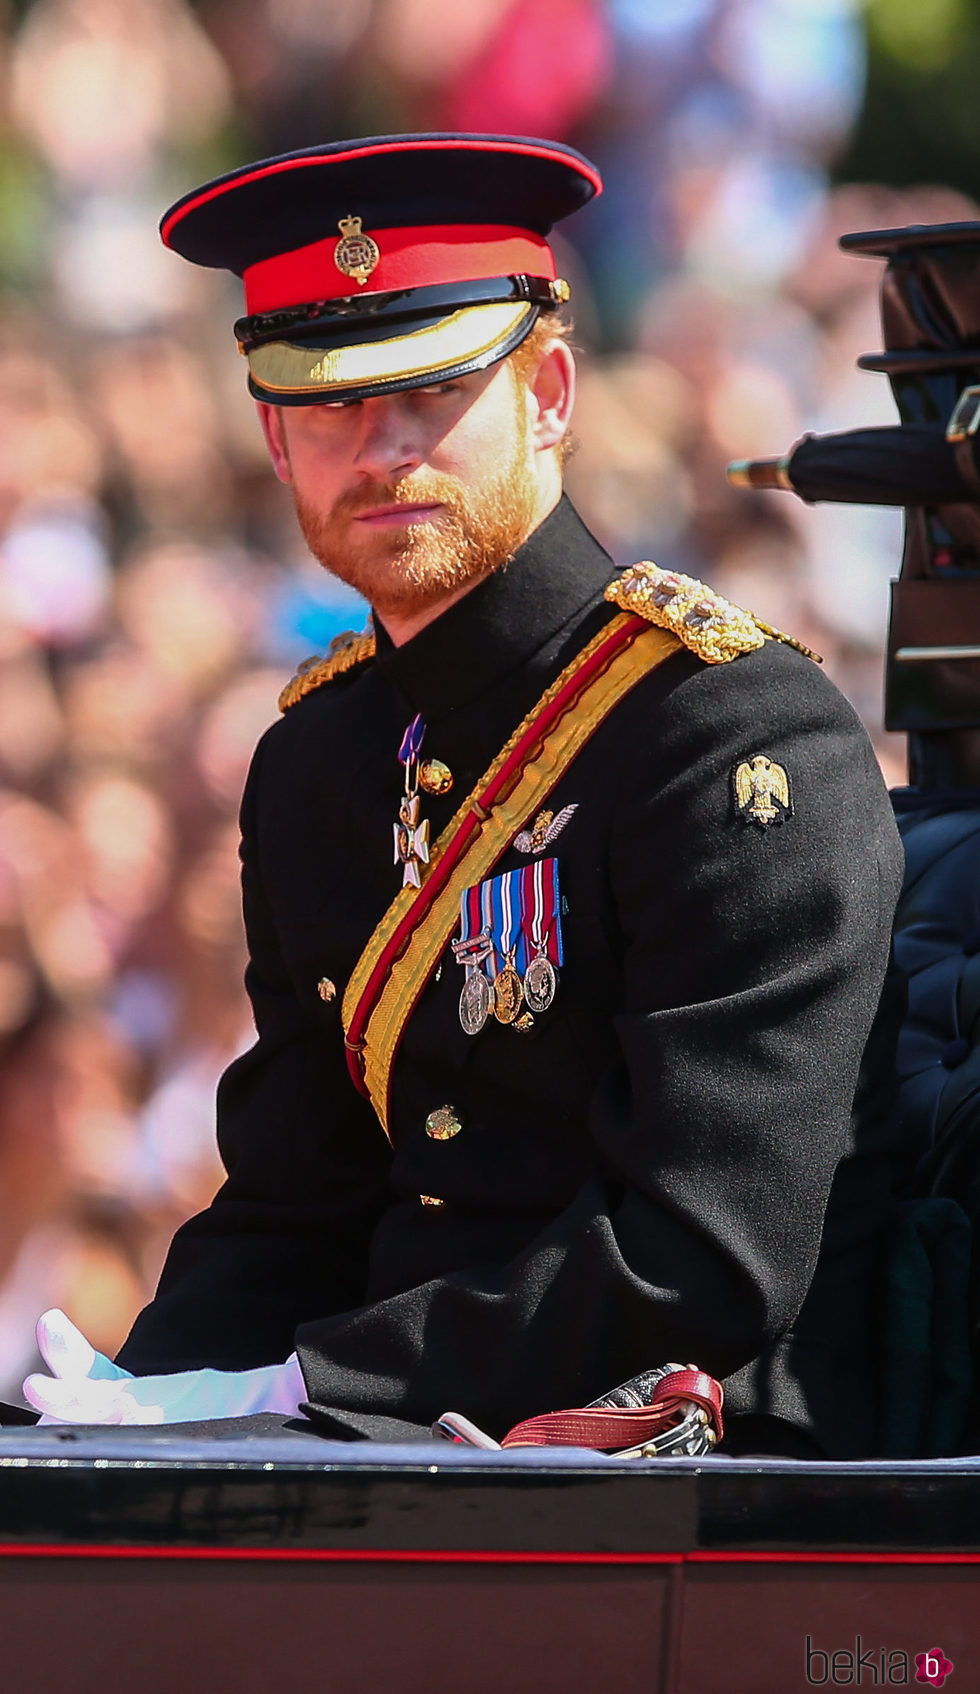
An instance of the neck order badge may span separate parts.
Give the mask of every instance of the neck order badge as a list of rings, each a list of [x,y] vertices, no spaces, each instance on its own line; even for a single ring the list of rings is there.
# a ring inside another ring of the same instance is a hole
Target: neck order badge
[[[398,820],[394,825],[394,863],[403,865],[403,886],[421,887],[420,866],[429,863],[429,821],[421,818],[421,803],[419,795],[419,756],[426,728],[421,716],[417,714],[405,731],[397,757],[404,768],[404,791],[399,808]]]

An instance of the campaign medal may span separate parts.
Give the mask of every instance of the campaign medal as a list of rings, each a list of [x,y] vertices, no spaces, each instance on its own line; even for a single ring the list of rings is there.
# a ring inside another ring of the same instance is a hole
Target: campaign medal
[[[494,1002],[493,1011],[495,1018],[504,1025],[512,1024],[519,1015],[524,996],[523,983],[513,963],[513,952],[508,957],[501,971],[494,980],[493,987]]]
[[[452,941],[452,950],[457,963],[465,968],[466,974],[459,1001],[459,1016],[461,1025],[465,1033],[472,1036],[478,1034],[489,1018],[493,1005],[493,987],[481,967],[492,952],[492,941],[488,932],[482,930],[471,936],[468,932],[469,911],[466,892],[461,903],[461,939]]]
[[[514,927],[513,884],[510,876],[499,878],[501,918],[498,943],[495,934],[495,946],[503,960],[503,966],[493,980],[494,999],[493,1012],[496,1020],[505,1025],[513,1023],[520,1011],[523,1001],[523,983],[514,963],[518,946],[513,941]]]
[[[404,791],[399,807],[398,820],[394,825],[394,864],[403,866],[403,886],[421,887],[421,865],[429,864],[429,821],[421,817],[421,803],[418,792],[419,780],[419,754],[426,727],[420,715],[416,715],[405,731],[399,751],[398,757],[404,768]]]
[[[461,1025],[466,1035],[475,1036],[484,1027],[494,1006],[494,990],[484,973],[479,968],[470,970],[466,977],[459,999],[459,1016]]]
[[[533,1013],[542,1013],[550,1007],[556,995],[558,984],[558,974],[545,952],[541,952],[530,963],[524,977],[523,988],[524,997],[528,1007]]]
[[[545,861],[539,860],[528,870],[531,887],[530,927],[532,944],[536,950],[525,971],[523,982],[523,995],[529,1010],[534,1013],[541,1013],[547,1010],[554,1001],[558,986],[558,973],[547,953],[552,924],[545,925],[549,893],[553,916],[556,909],[554,894],[557,885],[552,877],[550,887],[545,883]],[[549,868],[556,867],[556,861],[551,861]]]
[[[460,1023],[467,1034],[476,1035],[493,1015],[497,1022],[523,1032],[534,1026],[534,1015],[547,1010],[555,999],[563,956],[560,897],[558,887],[558,860],[544,859],[487,880],[462,892],[460,908],[460,936],[452,942],[453,956],[467,971],[459,1002]]]

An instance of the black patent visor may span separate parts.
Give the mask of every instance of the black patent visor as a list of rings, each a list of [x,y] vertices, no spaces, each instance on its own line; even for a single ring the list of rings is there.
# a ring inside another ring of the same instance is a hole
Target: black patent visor
[[[234,324],[234,333],[242,353],[288,336],[290,340],[355,338],[358,325],[370,330],[386,323],[399,325],[476,305],[525,301],[546,309],[556,307],[568,297],[567,283],[522,274],[321,300],[241,318]]]

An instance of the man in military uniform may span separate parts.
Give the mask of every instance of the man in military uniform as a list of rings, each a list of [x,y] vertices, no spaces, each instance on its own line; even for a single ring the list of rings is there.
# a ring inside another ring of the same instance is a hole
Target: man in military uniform
[[[879,1008],[902,864],[876,761],[858,720],[809,655],[700,585],[646,564],[619,574],[560,491],[575,364],[554,317],[569,290],[555,275],[548,230],[599,188],[595,169],[569,148],[508,138],[421,135],[339,144],[252,165],[184,197],[163,220],[164,240],[189,259],[243,275],[248,314],[236,327],[276,472],[290,486],[313,553],[371,600],[375,627],[296,677],[253,761],[242,808],[244,906],[258,1039],[219,1085],[219,1141],[229,1177],[209,1209],[178,1231],[157,1291],[112,1367],[58,1317],[41,1321],[51,1376],[29,1378],[28,1396],[48,1417],[148,1421],[297,1407],[327,1429],[377,1415],[424,1427],[451,1406],[499,1436],[522,1417],[587,1401],[654,1364],[684,1359],[725,1380],[734,1449],[852,1456],[873,1450],[872,1311],[876,1240],[892,1186],[886,1108],[895,1018]]]

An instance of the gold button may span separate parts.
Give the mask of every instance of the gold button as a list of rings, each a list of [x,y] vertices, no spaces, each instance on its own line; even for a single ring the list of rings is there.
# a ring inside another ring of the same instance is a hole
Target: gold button
[[[431,1208],[440,1208],[444,1206],[446,1202],[440,1198],[425,1194],[420,1194],[419,1198],[423,1206]]]
[[[432,759],[423,761],[419,769],[419,784],[424,791],[432,795],[438,796],[446,794],[452,789],[454,778],[450,769],[442,760]]]
[[[453,1108],[447,1104],[430,1112],[425,1121],[426,1134],[432,1139],[438,1141],[449,1141],[461,1132],[462,1125]]]
[[[319,979],[317,986],[317,990],[320,998],[326,1003],[332,1002],[336,997],[337,991],[336,986],[329,977],[324,976]]]

